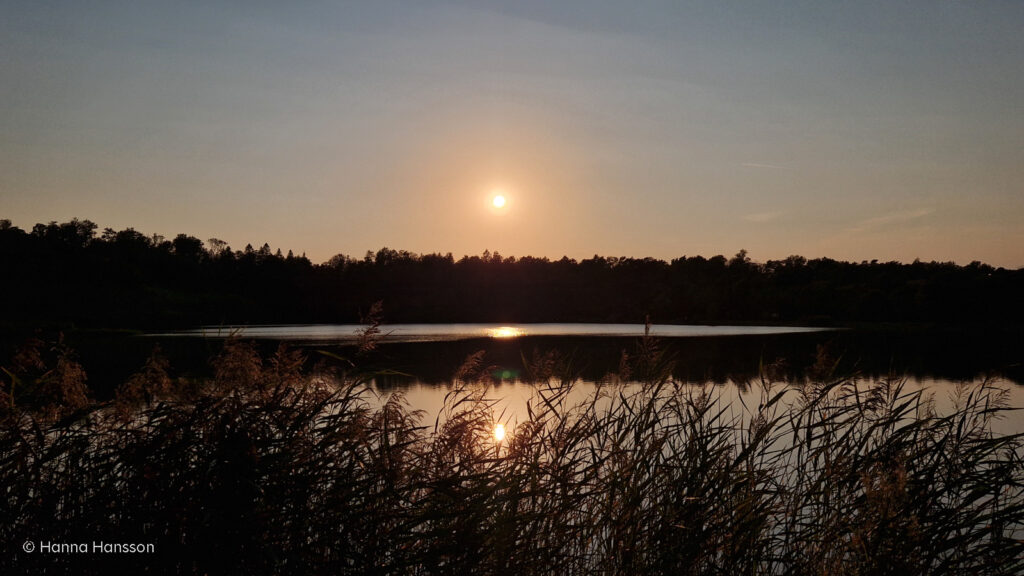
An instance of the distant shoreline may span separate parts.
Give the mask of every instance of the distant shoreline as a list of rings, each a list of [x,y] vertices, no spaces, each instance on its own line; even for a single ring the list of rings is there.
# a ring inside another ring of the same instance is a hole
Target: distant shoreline
[[[586,260],[506,257],[489,253],[456,259],[450,254],[418,254],[384,248],[361,259],[340,255],[316,266],[303,256],[285,255],[266,246],[237,251],[182,234],[171,240],[146,235],[131,229],[96,234],[96,225],[86,220],[35,226],[29,233],[13,226],[0,226],[0,261],[5,263],[8,297],[0,301],[0,322],[4,327],[37,328],[176,330],[219,325],[356,324],[372,313],[385,324],[592,322],[641,325],[646,317],[660,324],[702,325],[847,327],[884,325],[905,327],[980,326],[1024,326],[1024,270],[1006,270],[975,262],[963,267],[950,263],[846,262],[796,256],[762,263],[751,261],[743,250],[731,258],[692,256],[668,260],[595,256]]]

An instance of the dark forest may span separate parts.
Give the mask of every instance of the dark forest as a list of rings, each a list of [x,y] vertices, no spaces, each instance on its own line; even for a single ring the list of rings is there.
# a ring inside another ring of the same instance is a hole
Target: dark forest
[[[752,261],[743,249],[733,257],[684,256],[668,261],[646,258],[596,256],[584,260],[502,256],[496,252],[456,259],[450,254],[420,254],[384,248],[359,258],[340,254],[321,264],[265,245],[235,250],[218,239],[202,240],[182,233],[170,239],[133,230],[99,230],[92,221],[76,219],[62,223],[37,224],[28,232],[0,219],[0,266],[5,274],[2,323],[9,326],[162,329],[225,324],[358,322],[374,302],[382,300],[387,322],[642,322],[646,316],[659,323],[793,323],[827,325],[866,323],[982,324],[1020,324],[1024,318],[1024,270],[1009,270],[975,262],[965,266],[935,262],[845,262],[796,256],[761,263]]]

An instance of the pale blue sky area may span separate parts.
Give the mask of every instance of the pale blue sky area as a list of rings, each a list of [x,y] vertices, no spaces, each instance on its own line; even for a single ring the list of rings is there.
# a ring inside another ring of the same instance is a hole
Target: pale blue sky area
[[[799,254],[847,259],[983,261],[1013,268],[1024,266],[1024,2],[594,2],[546,2],[3,2],[0,47],[0,215],[25,229],[40,221],[90,218],[102,227],[222,238],[237,249],[248,243],[305,252],[315,261],[389,247],[414,251],[561,257],[730,255],[745,247],[756,261]],[[504,210],[490,208],[489,199],[499,188],[510,200]]]

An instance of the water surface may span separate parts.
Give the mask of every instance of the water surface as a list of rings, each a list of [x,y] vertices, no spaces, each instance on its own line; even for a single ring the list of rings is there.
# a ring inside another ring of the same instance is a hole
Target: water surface
[[[536,389],[528,367],[554,354],[584,396],[618,369],[623,355],[634,355],[646,327],[640,324],[475,324],[399,324],[379,326],[379,346],[369,354],[359,354],[356,344],[366,325],[326,325],[218,326],[147,335],[140,338],[110,337],[82,334],[72,343],[89,375],[89,382],[97,397],[110,397],[115,386],[140,369],[156,344],[170,361],[173,376],[204,377],[211,375],[211,359],[218,354],[224,338],[233,336],[256,341],[263,356],[271,355],[280,341],[305,351],[310,367],[337,357],[349,358],[363,371],[374,373],[373,386],[382,397],[402,392],[412,406],[433,415],[452,386],[452,376],[468,356],[480,352],[492,378],[492,393],[513,420],[523,410],[524,402]],[[994,379],[1009,392],[1008,404],[1024,408],[1024,332],[983,329],[857,329],[836,330],[799,326],[654,325],[650,326],[660,351],[673,361],[672,379],[692,386],[714,385],[725,401],[750,400],[766,371],[779,383],[793,387],[814,378],[824,363],[865,383],[888,378],[907,378],[909,386],[933,392],[942,406],[959,387]],[[1023,411],[1007,415],[998,428],[1024,433]]]
[[[484,338],[510,338],[548,336],[571,337],[639,337],[644,335],[645,325],[636,324],[574,323],[508,324],[465,323],[461,324],[388,324],[380,327],[379,340],[386,342],[440,342]],[[322,325],[262,325],[240,326],[209,326],[196,329],[149,335],[163,337],[176,336],[218,338],[234,337],[302,342],[348,343],[356,341],[368,326],[355,324]],[[826,328],[782,326],[679,325],[652,324],[650,328],[651,336],[662,338],[769,335],[817,332],[830,330]]]

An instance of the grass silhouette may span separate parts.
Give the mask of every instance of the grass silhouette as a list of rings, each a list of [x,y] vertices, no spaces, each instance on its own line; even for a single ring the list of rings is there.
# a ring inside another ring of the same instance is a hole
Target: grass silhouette
[[[378,574],[1016,574],[1024,570],[1024,469],[1020,435],[996,436],[990,423],[1008,409],[1000,390],[986,382],[961,389],[952,411],[939,415],[926,394],[906,390],[898,377],[866,383],[822,369],[812,382],[794,389],[762,379],[756,405],[729,406],[711,388],[680,384],[672,379],[671,362],[648,335],[592,395],[575,400],[571,360],[552,356],[534,357],[527,372],[536,389],[517,425],[497,444],[491,432],[502,418],[488,394],[488,367],[482,354],[472,356],[458,372],[440,415],[414,411],[397,392],[383,401],[372,392],[371,377],[340,361],[305,370],[306,357],[284,347],[265,359],[248,343],[231,339],[213,361],[214,377],[201,381],[173,381],[159,352],[107,402],[88,402],[82,392],[83,375],[66,349],[55,349],[56,366],[48,371],[43,356],[27,353],[8,367],[0,433],[0,538],[18,548],[24,540],[59,542],[107,541],[155,543],[156,553],[120,556],[10,552],[0,556],[0,571],[102,573],[115,565],[140,571],[177,573]]]

